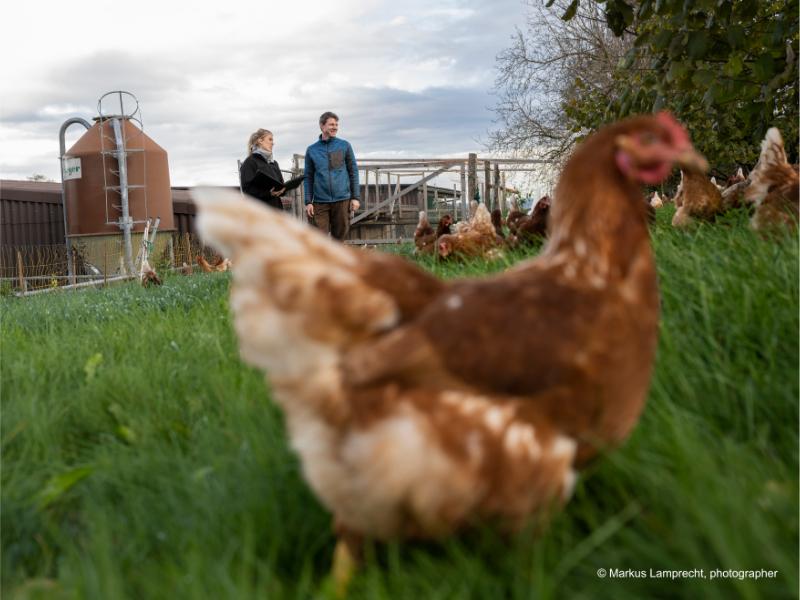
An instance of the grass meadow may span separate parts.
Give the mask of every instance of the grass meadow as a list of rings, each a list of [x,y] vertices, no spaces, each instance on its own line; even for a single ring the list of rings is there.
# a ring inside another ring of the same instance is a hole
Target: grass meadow
[[[260,373],[240,362],[227,306],[228,274],[170,276],[155,290],[128,283],[106,289],[2,299],[2,596],[15,599],[264,599],[324,597],[334,542],[330,519],[303,482],[296,457],[288,449],[281,416]],[[377,599],[746,598],[795,598],[798,587],[798,245],[791,233],[765,240],[747,229],[747,215],[733,212],[717,223],[681,232],[669,228],[670,209],[664,209],[653,232],[663,304],[657,363],[646,410],[629,442],[583,472],[571,502],[542,535],[522,534],[508,540],[485,528],[436,544],[373,545],[351,587],[351,598]],[[525,257],[519,253],[502,264],[441,265],[423,260],[422,265],[443,277],[482,275]],[[711,580],[713,570],[776,570],[776,575],[757,580],[732,573]],[[704,569],[706,577],[656,577],[660,571]],[[611,576],[613,570],[629,571],[629,577]]]

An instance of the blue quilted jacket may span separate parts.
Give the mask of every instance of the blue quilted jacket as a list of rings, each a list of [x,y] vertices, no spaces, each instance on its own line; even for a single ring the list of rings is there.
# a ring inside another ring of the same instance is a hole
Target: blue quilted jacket
[[[307,148],[305,155],[304,176],[305,204],[335,202],[348,199],[360,199],[360,194],[358,172],[353,149],[347,141],[337,137],[331,138],[323,141],[321,135],[319,140]]]

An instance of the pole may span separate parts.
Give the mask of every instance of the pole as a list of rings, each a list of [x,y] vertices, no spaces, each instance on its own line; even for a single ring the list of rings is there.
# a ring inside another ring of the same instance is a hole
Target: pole
[[[62,207],[64,224],[65,242],[67,250],[67,257],[68,273],[71,278],[74,274],[74,263],[72,262],[71,243],[69,236],[67,217],[66,194],[66,184],[64,178],[64,163],[66,150],[65,145],[65,137],[66,131],[72,124],[82,124],[88,131],[91,127],[90,123],[82,118],[76,117],[66,120],[61,126],[59,132],[60,156],[59,155],[62,184]]]
[[[477,191],[477,155],[471,152],[468,156],[468,172],[467,176],[468,182],[468,193],[467,206],[474,199]]]
[[[123,233],[125,260],[125,264],[128,274],[134,274],[134,269],[132,251],[132,218],[129,211],[129,206],[126,153],[120,118],[111,118],[117,148],[116,157],[118,161],[121,204],[121,213],[118,224]]]
[[[26,292],[27,288],[24,276],[24,271],[22,258],[21,253],[18,249],[17,253],[17,262],[19,285],[22,292]]]

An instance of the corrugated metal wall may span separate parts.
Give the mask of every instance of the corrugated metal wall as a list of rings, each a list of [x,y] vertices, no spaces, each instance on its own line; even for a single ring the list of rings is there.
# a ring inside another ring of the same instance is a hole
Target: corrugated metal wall
[[[0,185],[0,246],[43,246],[65,244],[63,213],[61,205],[61,183],[1,180]],[[190,199],[188,188],[172,188],[173,209],[176,231],[181,234],[187,232],[194,234],[193,224],[195,209]]]
[[[39,182],[13,182],[1,181],[0,186],[0,245],[8,246],[64,244],[64,231],[63,214],[61,208],[61,187],[59,183]]]
[[[65,242],[63,216],[61,205],[61,184],[53,182],[37,182],[2,180],[0,184],[0,246],[5,247],[63,245]],[[182,187],[171,187],[175,233],[181,235],[188,233],[192,236],[196,235],[194,224],[196,210],[190,196],[190,188]],[[416,218],[415,208],[419,201],[421,190],[417,189],[408,194],[401,199],[404,208],[409,211],[412,218]],[[376,189],[374,184],[370,184],[370,204],[376,203],[376,191],[379,198],[384,199],[394,192],[394,185],[389,186],[382,184]],[[351,237],[358,238],[367,234],[354,231]],[[365,187],[362,183],[361,189],[363,206]],[[238,192],[239,187],[230,187]]]

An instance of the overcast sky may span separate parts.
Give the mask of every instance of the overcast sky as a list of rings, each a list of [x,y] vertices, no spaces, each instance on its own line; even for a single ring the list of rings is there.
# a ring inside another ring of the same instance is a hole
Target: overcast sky
[[[4,2],[2,10],[0,78],[4,88],[0,110],[0,177],[20,180],[38,172],[59,182],[58,131],[64,120],[76,116],[89,120],[97,114],[97,99],[109,90],[130,90],[140,101],[145,132],[168,152],[172,185],[237,184],[236,159],[244,158],[247,137],[260,126],[275,133],[275,154],[282,168],[290,168],[292,153],[301,153],[319,135],[318,116],[327,109],[340,114],[340,136],[351,142],[358,157],[418,157],[463,156],[470,152],[486,153],[481,143],[491,127],[495,55],[508,45],[515,26],[524,23],[522,0],[391,1],[373,0],[172,3],[167,1],[105,2],[90,1],[67,3]],[[67,138],[67,149],[83,134],[83,127],[71,126]]]

